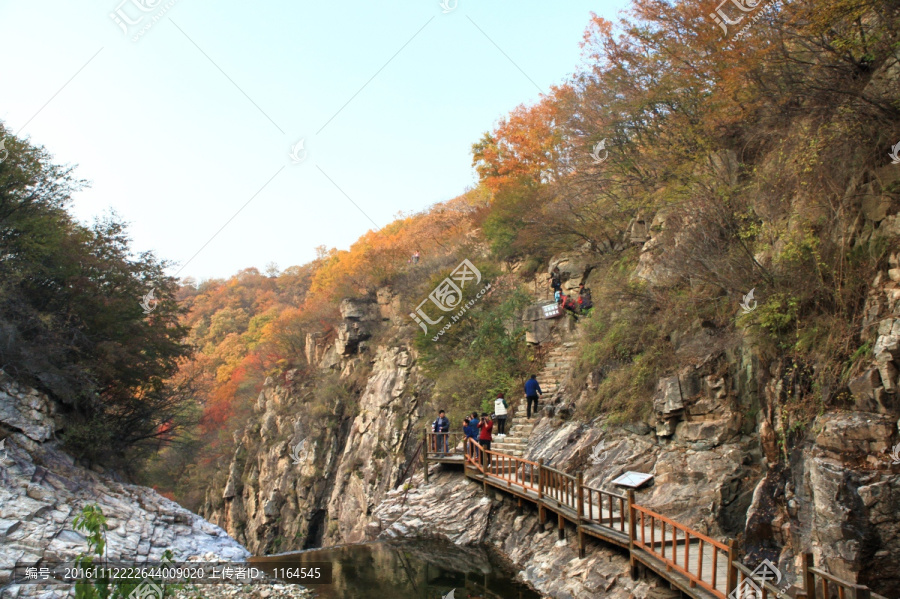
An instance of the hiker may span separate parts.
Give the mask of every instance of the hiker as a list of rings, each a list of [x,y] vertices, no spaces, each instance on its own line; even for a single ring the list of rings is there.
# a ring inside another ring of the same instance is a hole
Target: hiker
[[[562,299],[561,291],[557,289],[554,293],[554,299],[557,304],[561,303]]]
[[[503,393],[499,393],[494,403],[494,412],[496,416],[498,434],[497,432],[498,437],[505,437],[505,427],[508,411],[508,404]]]
[[[418,250],[417,250],[413,253],[412,258],[413,265],[414,264],[418,264],[420,256],[420,254]]]
[[[593,306],[591,294],[591,290],[582,283],[579,286],[579,292],[577,302],[582,313],[587,313]]]
[[[578,305],[572,297],[568,295],[564,295],[562,301],[562,306],[564,310],[568,310],[573,316],[576,321],[578,320],[577,315]]]
[[[477,448],[479,431],[478,428],[479,420],[477,412],[472,412],[466,420],[467,424],[464,428],[464,433],[467,439],[471,438],[475,443],[476,447],[474,450],[474,456],[476,460],[481,458]],[[466,442],[466,446],[468,447],[468,442]]]
[[[439,412],[438,418],[433,422],[433,429],[436,434],[437,440],[437,452],[445,454],[447,453],[448,439],[448,435],[450,428],[450,420],[445,416],[445,412],[442,408]]]
[[[554,291],[555,297],[557,297],[561,290],[561,275],[558,266],[553,268],[550,277],[550,285],[552,290]]]
[[[534,411],[536,416],[538,405],[538,396],[543,393],[537,380],[536,379],[536,375],[532,374],[525,384],[525,391],[527,407],[527,418],[531,418],[531,411],[532,401],[534,404]]]
[[[490,451],[491,447],[493,423],[489,414],[484,412],[478,425],[479,431],[479,443],[482,448],[487,451]],[[490,455],[488,452],[487,457],[487,463],[490,463]]]

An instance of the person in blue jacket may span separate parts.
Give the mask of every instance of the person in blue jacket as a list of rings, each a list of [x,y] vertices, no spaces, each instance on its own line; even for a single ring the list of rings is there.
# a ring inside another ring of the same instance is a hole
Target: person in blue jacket
[[[538,396],[543,394],[535,375],[532,374],[525,384],[525,391],[527,406],[527,417],[531,419],[532,407],[532,403],[533,401],[535,414],[537,413],[538,405]]]
[[[463,430],[466,439],[472,438],[477,446],[478,440],[478,426],[479,420],[476,413],[473,412],[471,415],[465,418]],[[479,456],[476,448],[475,453],[477,459]],[[467,441],[466,445],[469,445]]]

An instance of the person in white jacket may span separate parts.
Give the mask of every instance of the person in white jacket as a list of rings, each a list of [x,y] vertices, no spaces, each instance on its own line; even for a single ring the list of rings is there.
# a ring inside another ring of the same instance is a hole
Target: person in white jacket
[[[497,436],[505,436],[505,427],[508,411],[508,404],[504,397],[504,393],[499,393],[497,398],[494,403],[494,413],[496,417],[496,421],[498,430]]]

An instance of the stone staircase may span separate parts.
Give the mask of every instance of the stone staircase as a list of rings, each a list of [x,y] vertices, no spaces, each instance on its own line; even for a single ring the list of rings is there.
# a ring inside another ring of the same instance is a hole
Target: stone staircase
[[[572,367],[575,358],[574,349],[576,345],[576,341],[565,341],[552,348],[548,354],[544,369],[538,374],[537,378],[543,393],[539,401],[540,408],[563,394],[564,390],[563,384]]]
[[[505,437],[501,438],[495,437],[491,449],[500,452],[518,457],[523,457],[528,444],[528,440],[538,418],[515,417],[513,425]]]
[[[573,340],[560,343],[552,348],[548,354],[545,366],[536,376],[543,392],[539,400],[539,410],[563,395],[565,390],[564,381],[570,370],[575,357],[574,350],[576,344]],[[525,453],[531,433],[539,417],[534,414],[532,418],[525,418],[526,409],[525,400],[522,396],[511,417],[511,427],[505,437],[495,437],[491,449],[521,458]]]

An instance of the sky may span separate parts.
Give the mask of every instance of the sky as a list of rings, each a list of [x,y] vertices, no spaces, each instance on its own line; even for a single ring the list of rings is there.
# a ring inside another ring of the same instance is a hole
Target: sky
[[[471,145],[517,105],[535,103],[551,86],[564,82],[580,63],[580,40],[592,12],[612,20],[626,5],[625,0],[566,0],[560,3],[533,0],[308,1],[269,0],[242,3],[232,0],[0,0],[0,120],[14,133],[48,149],[57,163],[78,165],[76,174],[91,186],[75,195],[70,211],[85,224],[112,211],[128,223],[135,251],[150,251],[174,264],[167,273],[199,280],[229,276],[244,268],[299,265],[314,259],[316,246],[346,249],[365,232],[458,195],[477,182],[471,163]]]

